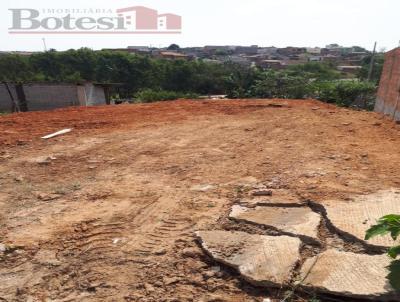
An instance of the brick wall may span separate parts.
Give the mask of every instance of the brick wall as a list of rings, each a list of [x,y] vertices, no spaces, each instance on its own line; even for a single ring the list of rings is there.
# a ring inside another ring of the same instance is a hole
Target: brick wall
[[[383,113],[387,115],[396,120],[400,121],[400,47],[385,54],[385,61],[381,78],[375,107],[375,111]]]

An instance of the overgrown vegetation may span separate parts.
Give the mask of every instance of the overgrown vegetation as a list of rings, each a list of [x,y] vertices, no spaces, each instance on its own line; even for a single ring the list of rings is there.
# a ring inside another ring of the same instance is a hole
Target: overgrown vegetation
[[[378,84],[380,80],[381,74],[383,69],[384,59],[384,55],[383,53],[379,53],[375,56],[371,77],[371,81],[376,84]],[[364,58],[362,62],[361,61],[362,68],[358,73],[358,77],[362,80],[367,80],[371,62],[372,56],[367,56],[369,57]]]
[[[135,94],[135,100],[138,102],[145,103],[149,102],[162,101],[170,100],[183,99],[194,99],[198,98],[198,95],[193,93],[185,93],[172,91],[160,90],[146,89],[142,89],[144,90],[141,90]]]
[[[366,233],[365,240],[368,240],[372,238],[377,236],[381,236],[389,234],[395,242],[399,238],[400,234],[400,215],[391,214],[383,217],[378,220],[377,224],[371,227]],[[387,278],[394,289],[400,290],[400,259],[397,259],[400,254],[400,245],[395,245],[389,249],[387,253],[392,259],[394,259],[388,267],[389,271]]]
[[[283,71],[263,70],[253,67],[246,67],[229,62],[221,64],[207,63],[200,60],[189,61],[183,60],[167,60],[115,51],[95,51],[85,48],[60,52],[52,50],[27,56],[8,54],[0,56],[0,81],[21,82],[32,81],[73,82],[77,83],[87,81],[118,84],[118,98],[135,98],[145,101],[165,100],[191,96],[191,94],[225,94],[232,98],[314,98],[344,106],[350,106],[354,104],[372,106],[374,101],[374,95],[382,63],[382,58],[378,57],[375,62],[376,67],[373,76],[373,83],[362,81],[366,76],[369,62],[366,58],[358,79],[343,79],[343,75],[335,69],[333,65],[315,62],[291,66]]]
[[[140,90],[148,88],[155,90],[162,90],[189,93],[193,92],[201,94],[211,93],[225,93],[226,79],[231,70],[237,67],[230,64],[225,64],[221,66],[214,64],[209,64],[199,61],[171,60],[156,59],[145,56],[130,54],[122,52],[104,51],[94,51],[84,48],[78,50],[70,50],[62,52],[50,51],[43,53],[37,53],[30,56],[24,56],[12,54],[0,55],[0,81],[20,82],[33,81],[66,82],[72,82],[77,83],[85,81],[120,84],[120,91],[121,97],[131,97]]]
[[[296,65],[282,71],[274,71],[272,70],[261,72],[247,90],[243,90],[241,86],[236,90],[232,90],[231,97],[281,98],[292,98],[296,99],[313,98],[343,106],[359,106],[368,108],[372,108],[374,103],[376,90],[376,84],[369,82],[361,81],[357,79],[340,79],[341,74],[329,66],[319,63],[309,63],[301,65]]]
[[[372,110],[375,102],[376,85],[370,82],[365,82],[357,80],[344,81],[342,80],[335,80],[337,81],[315,82],[310,85],[310,97],[328,102],[329,103],[334,103],[340,106],[350,107],[351,106],[361,107]]]

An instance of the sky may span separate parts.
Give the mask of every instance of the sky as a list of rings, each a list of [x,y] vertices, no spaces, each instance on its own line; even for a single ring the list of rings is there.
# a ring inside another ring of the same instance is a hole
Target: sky
[[[43,37],[48,48],[63,50],[73,48],[88,47],[93,49],[110,48],[124,48],[130,45],[141,45],[163,47],[175,43],[182,47],[212,45],[251,45],[285,47],[292,46],[323,47],[334,42],[344,46],[358,45],[371,50],[376,40],[379,48],[388,50],[399,46],[400,34],[400,0],[232,0],[113,0],[70,0],[66,1],[44,0],[27,1],[17,0],[0,0],[0,50],[39,51],[44,50]],[[18,34],[9,34],[9,29],[12,25],[12,12],[8,9],[27,8],[40,10],[57,8],[70,9],[115,9],[139,5],[155,9],[162,13],[174,13],[182,16],[182,34],[140,34],[54,35],[42,34],[38,35]]]

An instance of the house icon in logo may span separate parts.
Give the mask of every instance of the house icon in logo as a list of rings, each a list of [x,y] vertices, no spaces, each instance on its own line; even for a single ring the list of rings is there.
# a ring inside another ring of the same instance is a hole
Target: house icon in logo
[[[154,31],[158,31],[181,30],[182,25],[181,16],[174,14],[167,13],[165,14],[158,14],[157,10],[152,9],[142,6],[134,6],[132,7],[117,9],[118,17],[123,17],[125,20],[125,26],[129,29],[134,31],[149,30]]]
[[[164,14],[158,15],[158,26],[159,30],[180,30],[181,28],[181,16],[168,13],[170,14]]]

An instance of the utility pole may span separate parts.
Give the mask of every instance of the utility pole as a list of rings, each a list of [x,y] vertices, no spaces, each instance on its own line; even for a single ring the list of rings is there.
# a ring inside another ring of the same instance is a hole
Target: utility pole
[[[375,58],[376,52],[377,41],[376,43],[375,41],[373,52],[371,58],[370,65],[369,69],[368,76],[367,80],[370,81],[371,81],[374,65]]]
[[[44,49],[45,52],[47,52],[47,47],[46,43],[45,38],[42,38]]]

